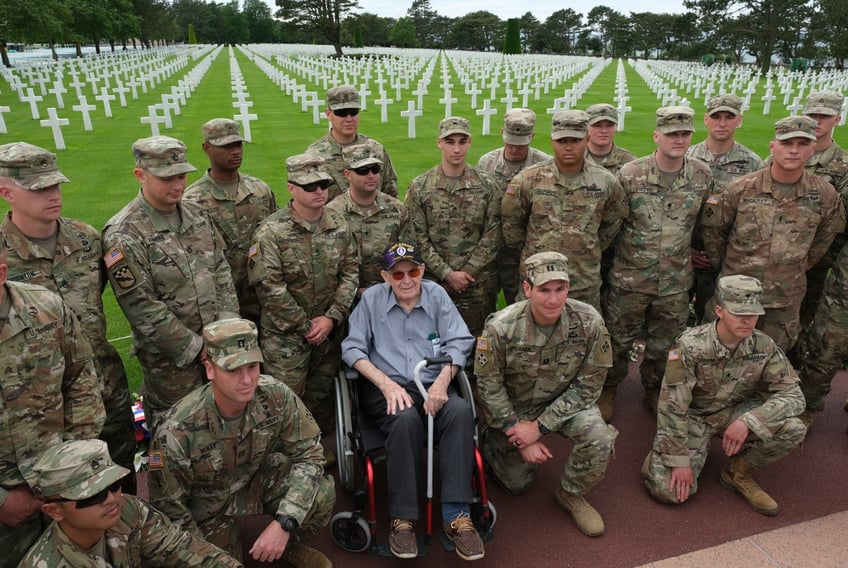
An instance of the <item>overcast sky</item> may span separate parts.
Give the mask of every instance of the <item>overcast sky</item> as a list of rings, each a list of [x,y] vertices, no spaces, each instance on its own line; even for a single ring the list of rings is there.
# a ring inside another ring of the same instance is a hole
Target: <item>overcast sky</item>
[[[585,16],[594,6],[603,5],[627,15],[631,12],[680,13],[685,11],[682,0],[653,0],[649,3],[642,0],[592,0],[588,1],[564,0],[534,0],[530,2],[511,0],[430,0],[430,7],[441,15],[455,18],[472,12],[484,10],[493,13],[503,20],[520,16],[529,11],[538,19],[543,21],[554,11],[567,8],[571,8]],[[363,12],[369,12],[385,17],[404,17],[413,0],[358,0]]]

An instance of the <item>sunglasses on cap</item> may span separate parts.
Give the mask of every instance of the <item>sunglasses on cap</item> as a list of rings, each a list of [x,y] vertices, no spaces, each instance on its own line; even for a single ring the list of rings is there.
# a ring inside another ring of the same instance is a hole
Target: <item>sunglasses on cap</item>
[[[299,187],[308,193],[313,193],[319,189],[326,190],[330,184],[329,180],[322,180],[306,184],[300,184],[296,182],[289,180],[288,184],[289,183],[298,187]]]
[[[357,116],[361,110],[357,108],[346,108],[344,109],[335,109],[332,111],[334,115],[338,117],[342,117]]]
[[[375,174],[379,174],[382,168],[380,164],[374,164],[353,168],[353,170],[356,174],[360,176],[364,176],[370,173]]]
[[[61,498],[44,501],[48,503],[65,502],[75,502],[75,509],[84,509],[101,504],[106,500],[109,493],[115,493],[121,490],[121,486],[122,480],[117,480],[101,491],[89,497],[83,499],[77,500]]]
[[[412,278],[417,278],[421,273],[421,268],[414,268],[407,271],[396,271],[390,272],[391,276],[395,281],[399,281],[403,280],[405,274]]]

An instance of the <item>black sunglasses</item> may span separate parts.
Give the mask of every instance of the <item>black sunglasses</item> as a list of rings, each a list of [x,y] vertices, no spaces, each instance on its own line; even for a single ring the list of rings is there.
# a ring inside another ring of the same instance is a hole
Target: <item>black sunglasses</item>
[[[288,184],[289,183],[298,187],[299,187],[308,193],[313,193],[319,189],[326,190],[330,184],[330,180],[319,180],[318,182],[314,182],[306,184],[300,184],[289,180]]]
[[[48,503],[63,502],[75,502],[75,509],[82,509],[91,507],[102,503],[106,500],[109,493],[115,493],[121,489],[122,485],[122,480],[117,480],[101,491],[89,497],[83,499],[77,500],[62,498],[44,501]]]
[[[380,164],[372,164],[372,165],[353,168],[353,170],[356,174],[360,176],[366,176],[369,172],[373,174],[379,174],[382,168]]]
[[[346,108],[344,109],[335,109],[332,111],[335,116],[340,117],[357,116],[361,110],[357,108]]]

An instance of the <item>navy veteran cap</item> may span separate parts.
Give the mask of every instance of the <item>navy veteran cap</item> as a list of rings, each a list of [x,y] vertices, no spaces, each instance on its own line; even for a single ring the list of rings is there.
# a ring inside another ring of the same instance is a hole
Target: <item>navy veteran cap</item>
[[[408,261],[420,265],[424,263],[416,246],[407,242],[397,242],[387,247],[384,251],[383,260],[384,269],[389,270],[401,261]]]

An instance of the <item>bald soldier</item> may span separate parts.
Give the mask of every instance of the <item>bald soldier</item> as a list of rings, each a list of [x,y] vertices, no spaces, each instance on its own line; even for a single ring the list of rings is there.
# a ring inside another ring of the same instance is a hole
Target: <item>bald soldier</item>
[[[243,565],[217,547],[171,523],[166,516],[140,498],[122,493],[122,481],[131,471],[112,462],[104,442],[97,440],[79,440],[65,442],[49,448],[35,464],[39,494],[44,498],[43,513],[53,521],[20,564],[20,568],[62,568],[106,566],[137,568],[144,566],[180,567],[237,568]]]
[[[15,566],[42,532],[41,501],[37,494],[37,473],[34,466],[41,453],[65,440],[95,438],[100,434],[105,415],[90,345],[83,333],[77,317],[58,295],[42,287],[7,280],[7,248],[0,238],[0,369],[0,389],[4,394],[0,399],[0,549],[4,565]],[[14,176],[20,183],[30,184],[57,174],[50,172],[45,177],[39,170],[19,172]]]
[[[549,251],[561,252],[569,258],[570,296],[600,309],[601,275],[600,271],[601,251],[611,245],[627,212],[621,186],[613,174],[585,159],[589,117],[586,112],[578,110],[557,111],[552,118],[551,139],[554,156],[552,161],[523,170],[512,179],[503,196],[501,212],[505,247],[521,250],[520,276],[523,280],[525,272],[523,261],[538,252]]]
[[[122,360],[114,346],[107,339],[102,297],[106,277],[102,270],[102,250],[99,232],[82,221],[61,216],[63,197],[61,184],[70,182],[58,168],[55,155],[44,149],[25,142],[16,142],[0,146],[0,194],[11,208],[0,229],[5,235],[8,252],[8,280],[43,286],[60,295],[80,321],[82,331],[91,345],[102,398],[107,414],[100,437],[108,443],[113,459],[131,471],[124,479],[124,489],[135,494],[134,460],[136,444],[128,381]]]
[[[756,329],[757,320],[765,311],[761,302],[763,288],[756,278],[738,275],[719,277],[715,310],[717,321],[689,329],[679,336],[669,352],[659,401],[657,431],[652,450],[644,461],[642,472],[647,489],[660,503],[681,504],[697,492],[698,479],[707,458],[710,441],[715,435],[721,438],[723,452],[730,460],[720,475],[721,484],[740,495],[754,510],[765,515],[776,515],[780,506],[752,479],[753,472],[782,458],[803,441],[806,430],[801,421],[794,417],[803,409],[803,398],[796,375],[783,352],[770,337]]]
[[[219,546],[239,560],[243,557],[238,517],[263,514],[274,516],[247,551],[251,558],[261,562],[283,561],[298,568],[328,568],[333,564],[320,552],[304,543],[328,522],[336,499],[331,476],[323,476],[323,461],[319,427],[301,400],[286,385],[272,377],[260,374],[262,359],[256,325],[246,319],[230,318],[207,324],[202,331],[208,356],[204,361],[208,382],[188,395],[173,407],[152,441],[150,453],[150,491],[152,503],[175,523]]]
[[[709,259],[722,275],[740,274],[756,278],[762,283],[765,313],[758,321],[758,328],[770,336],[785,352],[794,346],[801,328],[799,310],[806,287],[805,272],[820,260],[837,234],[845,229],[844,211],[836,190],[826,180],[805,171],[804,164],[814,152],[816,124],[810,117],[796,116],[778,120],[774,126],[775,137],[770,143],[771,160],[768,167],[733,182],[721,193],[711,195],[706,202],[701,224],[702,236]]]
[[[186,161],[186,146],[180,141],[164,135],[136,140],[132,148],[136,166],[133,172],[141,187],[138,196],[107,222],[103,232],[104,261],[115,296],[132,329],[133,347],[143,373],[144,406],[149,425],[154,429],[161,414],[177,401],[203,382],[201,330],[203,326],[222,317],[238,315],[239,309],[234,285],[221,238],[202,206],[183,201],[187,173],[197,169]]]
[[[539,465],[555,457],[543,439],[553,432],[570,439],[574,444],[553,494],[557,505],[571,515],[580,532],[593,537],[603,534],[605,525],[600,515],[583,496],[603,479],[618,431],[604,422],[596,405],[611,358],[609,337],[599,312],[589,305],[568,297],[570,280],[566,256],[556,252],[542,252],[525,259],[526,276],[522,286],[527,300],[517,302],[491,316],[476,344],[475,371],[478,380],[479,396],[487,426],[483,434],[483,451],[497,481],[510,494],[524,494],[537,479]]]
[[[327,172],[331,175],[332,181],[328,189],[328,202],[347,190],[348,184],[343,172],[346,164],[343,154],[343,148],[350,145],[363,143],[372,139],[359,133],[361,103],[359,93],[353,86],[343,85],[329,89],[326,93],[326,105],[325,114],[330,124],[329,132],[306,149],[306,153],[315,153],[324,158]],[[398,198],[397,175],[387,151],[383,148],[379,153],[384,171],[381,177],[380,191]]]
[[[185,201],[199,204],[206,212],[224,240],[226,257],[236,287],[241,315],[258,323],[260,311],[258,299],[254,289],[249,285],[247,273],[247,253],[252,241],[253,233],[261,221],[277,210],[277,203],[270,186],[260,179],[240,172],[246,139],[242,138],[240,124],[227,118],[216,118],[205,123],[201,128],[203,139],[202,147],[209,160],[210,166],[202,177],[187,188],[184,195]]]

